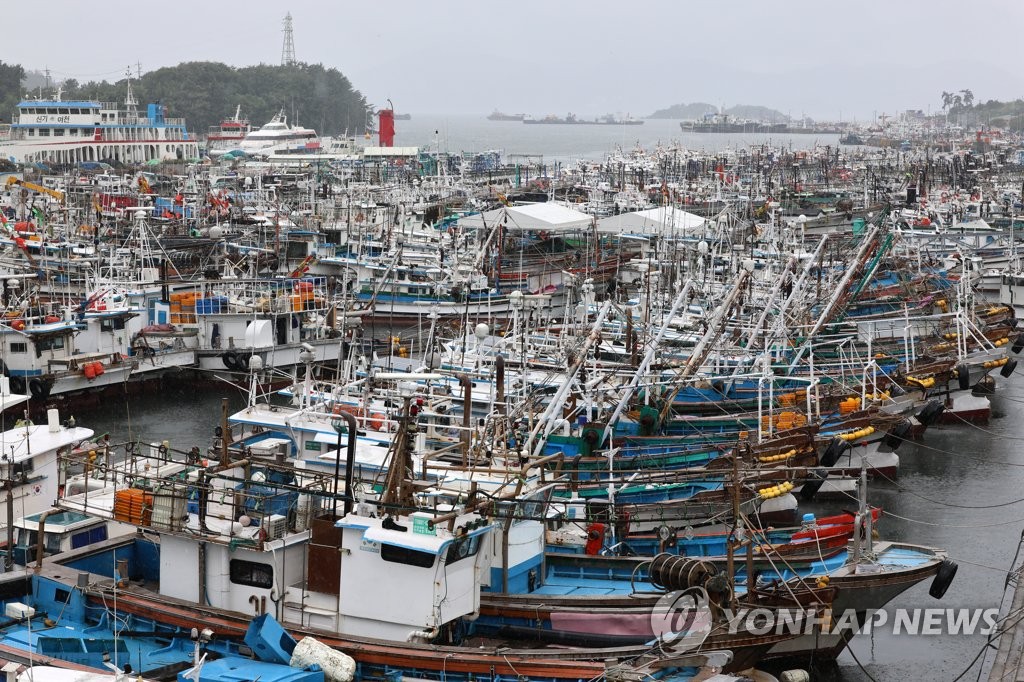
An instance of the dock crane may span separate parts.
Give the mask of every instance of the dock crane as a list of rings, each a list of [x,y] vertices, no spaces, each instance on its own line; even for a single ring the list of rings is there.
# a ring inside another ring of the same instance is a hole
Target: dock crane
[[[6,185],[8,188],[14,185],[19,185],[25,189],[49,195],[57,200],[58,202],[63,203],[66,195],[61,191],[52,189],[41,185],[25,181],[11,175],[7,180]]]

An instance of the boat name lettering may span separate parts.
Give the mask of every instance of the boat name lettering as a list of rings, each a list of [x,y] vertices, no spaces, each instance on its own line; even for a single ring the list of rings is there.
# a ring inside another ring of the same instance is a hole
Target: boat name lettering
[[[36,123],[48,123],[52,122],[57,123],[70,123],[70,115],[64,115],[52,116],[44,115],[40,115],[36,117]]]

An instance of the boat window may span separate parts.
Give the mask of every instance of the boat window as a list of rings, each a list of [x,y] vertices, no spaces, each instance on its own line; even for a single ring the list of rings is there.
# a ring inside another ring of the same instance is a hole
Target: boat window
[[[36,134],[36,130],[33,128],[29,128],[28,131],[28,136],[35,136]]]
[[[69,108],[63,107],[59,108],[58,109],[58,113],[61,114],[69,114],[70,112]]]
[[[404,564],[419,567],[426,568],[432,567],[435,559],[435,555],[431,553],[414,549],[382,543],[380,555],[383,560],[388,562]]]
[[[41,351],[63,349],[65,346],[65,342],[63,336],[54,336],[56,337],[44,338],[36,340],[36,347],[37,351]]]
[[[44,552],[47,554],[56,554],[61,552],[61,533],[54,533],[44,532],[45,542]]]
[[[463,559],[469,558],[476,555],[479,549],[481,536],[477,535],[478,536],[464,537],[457,540],[449,547],[446,557],[446,564],[453,564]]]
[[[125,322],[123,318],[116,318],[112,319],[107,319],[101,320],[101,331],[107,332],[117,330],[123,330],[125,327]]]
[[[20,528],[17,531],[16,545],[22,547],[30,547],[36,544],[36,539],[37,531]]]
[[[65,129],[56,129],[52,132],[54,136],[64,136],[65,131],[63,130]]]
[[[39,129],[39,136],[50,136],[50,130],[46,128],[41,128],[43,129]]]
[[[31,458],[13,464],[11,473],[14,480],[18,481],[27,479],[28,475],[34,471],[33,459]]]
[[[232,583],[249,586],[268,589],[273,587],[273,566],[237,559],[231,559],[230,564],[230,579]]]
[[[73,535],[71,539],[71,548],[75,549],[108,539],[107,528],[105,524],[103,524]]]
[[[28,345],[27,342],[12,342],[10,345],[10,351],[13,353],[26,353],[28,349]]]

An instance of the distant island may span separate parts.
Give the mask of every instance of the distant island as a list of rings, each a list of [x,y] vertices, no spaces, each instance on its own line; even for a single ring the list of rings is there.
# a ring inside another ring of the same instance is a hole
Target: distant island
[[[725,114],[732,118],[755,120],[767,122],[789,122],[789,117],[779,111],[766,107],[754,105],[737,105],[727,108],[720,112],[719,107],[706,103],[698,102],[687,104],[677,104],[654,112],[647,118],[656,119],[669,119],[698,120],[709,114]]]

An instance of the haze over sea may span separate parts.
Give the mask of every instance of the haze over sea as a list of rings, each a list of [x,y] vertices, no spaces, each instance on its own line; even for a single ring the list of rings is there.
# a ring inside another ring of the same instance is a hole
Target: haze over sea
[[[397,120],[395,146],[413,146],[457,153],[465,151],[477,152],[495,149],[503,151],[506,159],[513,154],[542,155],[545,162],[585,159],[601,159],[618,147],[627,152],[638,144],[650,152],[659,142],[666,147],[675,140],[689,149],[713,151],[748,147],[753,144],[770,143],[803,150],[818,145],[838,145],[838,136],[802,134],[791,135],[682,133],[678,120],[664,119],[648,119],[641,125],[529,125],[516,121],[489,121],[484,114],[474,115],[424,114],[412,113],[412,121]],[[579,118],[592,119],[597,116],[580,114]]]

